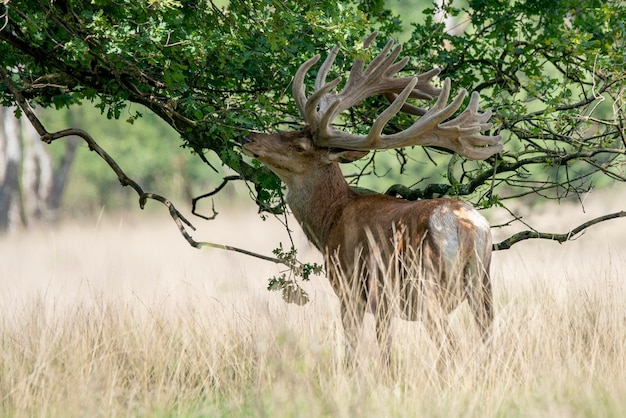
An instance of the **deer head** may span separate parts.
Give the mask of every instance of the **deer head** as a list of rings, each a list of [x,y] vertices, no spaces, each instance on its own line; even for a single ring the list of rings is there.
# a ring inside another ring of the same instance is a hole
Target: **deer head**
[[[294,176],[307,174],[331,163],[345,163],[357,160],[368,154],[368,151],[362,151],[330,148],[317,146],[313,140],[312,131],[307,127],[302,130],[290,132],[269,134],[250,134],[244,147],[247,154],[257,159],[269,168],[288,185]]]

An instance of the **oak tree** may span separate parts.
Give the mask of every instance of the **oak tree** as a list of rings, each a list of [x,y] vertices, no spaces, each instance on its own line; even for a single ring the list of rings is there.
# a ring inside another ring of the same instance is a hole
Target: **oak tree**
[[[390,8],[395,5],[377,0],[364,1],[232,0],[224,4],[170,0],[145,1],[57,0],[1,0],[0,5],[0,99],[3,106],[17,106],[17,113],[28,118],[46,144],[77,134],[109,164],[123,185],[130,185],[139,193],[142,206],[150,197],[165,203],[189,243],[200,246],[188,233],[182,216],[165,197],[143,191],[86,131],[71,128],[50,133],[31,110],[38,107],[58,109],[92,101],[106,118],[119,118],[129,103],[140,103],[180,133],[181,143],[210,166],[215,159],[235,171],[213,192],[219,192],[229,181],[244,180],[253,187],[253,196],[261,211],[280,214],[284,209],[281,183],[271,172],[241,154],[240,140],[247,132],[295,129],[301,124],[289,87],[297,67],[311,56],[341,45],[334,69],[344,75],[356,57],[368,58],[360,43],[374,28],[381,32],[376,44],[379,50],[388,38],[401,37],[410,72],[422,72],[438,66],[441,80],[449,76],[456,86],[480,92],[483,108],[493,109],[494,132],[504,138],[504,152],[485,161],[472,162],[440,149],[418,147],[370,154],[352,173],[355,188],[365,187],[412,200],[447,195],[462,198],[481,208],[506,205],[520,199],[560,199],[579,195],[592,187],[626,179],[624,168],[626,148],[625,108],[626,76],[625,34],[626,6],[619,0],[571,0],[522,2],[511,0],[470,0],[462,7],[446,0],[416,16],[399,15]],[[374,97],[343,115],[340,122],[347,131],[361,134],[388,103],[384,97]],[[531,228],[494,245],[501,250],[527,238],[569,239],[574,235],[545,233]],[[385,128],[388,132],[400,131],[414,122],[410,116],[397,116]],[[621,211],[581,224],[576,233],[597,222],[626,215]],[[280,260],[294,264],[294,252],[277,250]],[[381,190],[382,176],[394,179]],[[142,116],[134,109],[128,121]],[[511,210],[511,222],[518,219]]]

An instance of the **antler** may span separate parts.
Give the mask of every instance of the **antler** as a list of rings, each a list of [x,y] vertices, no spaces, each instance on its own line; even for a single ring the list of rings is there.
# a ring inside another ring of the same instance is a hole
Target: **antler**
[[[468,107],[456,117],[446,122],[461,106],[466,94],[464,88],[449,105],[450,79],[446,78],[442,90],[437,89],[430,84],[431,79],[440,72],[437,68],[416,76],[393,78],[408,62],[408,56],[395,63],[402,49],[401,43],[392,48],[394,43],[391,39],[377,57],[373,59],[365,70],[363,59],[357,59],[353,65],[343,89],[338,93],[330,93],[342,81],[340,76],[326,84],[327,74],[339,51],[338,46],[334,47],[320,68],[315,81],[314,92],[307,98],[305,92],[304,79],[307,72],[320,58],[319,54],[302,64],[295,75],[293,83],[293,95],[302,116],[313,132],[315,143],[319,146],[358,150],[388,149],[414,145],[446,147],[470,159],[484,159],[502,150],[501,137],[484,135],[480,133],[493,127],[488,121],[492,114],[490,110],[483,112],[478,111],[479,94],[473,91]],[[357,135],[334,128],[331,123],[342,112],[376,94],[383,94],[393,100],[389,107],[378,116],[367,135]],[[420,116],[407,130],[385,136],[382,131],[387,122],[400,111]],[[436,103],[429,111],[406,103],[407,99],[413,98],[430,100],[438,95]],[[374,32],[364,42],[364,48],[368,48],[378,33]]]

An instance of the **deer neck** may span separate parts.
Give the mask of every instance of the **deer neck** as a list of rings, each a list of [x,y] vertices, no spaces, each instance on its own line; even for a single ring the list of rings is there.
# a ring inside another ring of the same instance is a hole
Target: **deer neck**
[[[308,238],[320,251],[324,252],[331,228],[347,203],[355,194],[349,187],[337,163],[333,163],[303,175],[296,176],[286,183],[288,191],[286,201],[295,217],[303,229]]]

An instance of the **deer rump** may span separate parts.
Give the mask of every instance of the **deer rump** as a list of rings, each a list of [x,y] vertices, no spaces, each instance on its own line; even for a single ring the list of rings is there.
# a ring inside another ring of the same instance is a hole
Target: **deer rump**
[[[353,220],[335,222],[339,227],[330,234],[326,262],[331,284],[343,303],[354,301],[365,302],[370,311],[376,315],[382,307],[387,314],[411,321],[440,318],[451,312],[467,299],[482,329],[481,317],[490,315],[491,307],[489,269],[491,254],[491,237],[489,224],[476,210],[466,203],[454,199],[444,198],[412,202],[378,195],[367,199],[359,199],[362,204],[349,205],[342,217]],[[383,205],[371,204],[381,200],[387,203]],[[359,213],[367,213],[368,217],[358,217]]]

